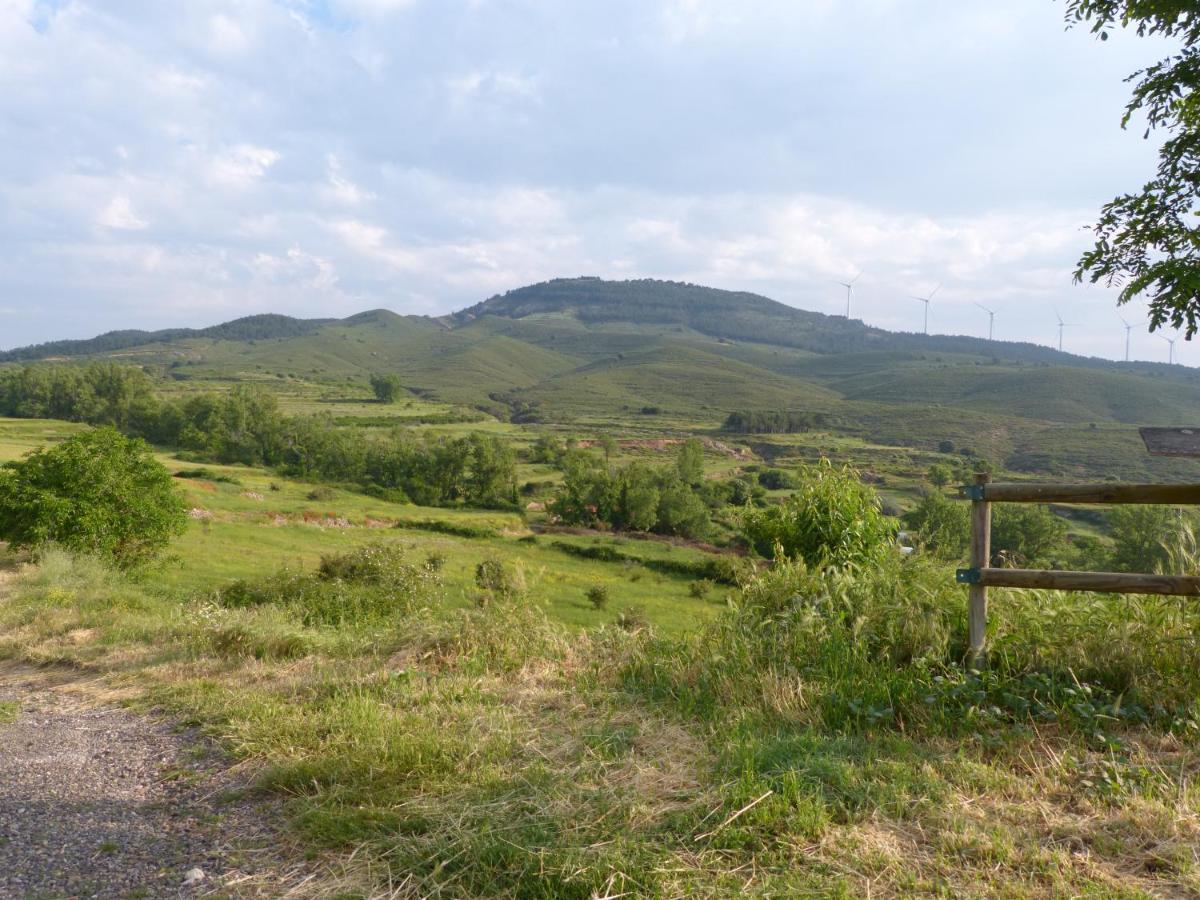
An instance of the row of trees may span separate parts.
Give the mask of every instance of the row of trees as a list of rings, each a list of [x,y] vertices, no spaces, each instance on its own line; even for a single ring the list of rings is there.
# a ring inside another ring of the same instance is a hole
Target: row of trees
[[[681,445],[673,466],[658,466],[637,462],[618,468],[611,467],[608,452],[603,456],[577,449],[561,451],[558,457],[564,476],[562,484],[551,505],[551,510],[562,522],[592,527],[602,525],[621,530],[644,531],[690,537],[705,537],[711,529],[711,510],[730,503],[745,503],[751,498],[752,486],[743,480],[705,481],[703,466],[703,445],[693,438]]]
[[[802,433],[817,429],[829,428],[835,420],[828,413],[807,411],[760,410],[758,411],[736,411],[729,414],[722,426],[723,431],[744,434],[769,434]]]
[[[1084,569],[1129,572],[1165,572],[1174,569],[1173,552],[1192,543],[1186,538],[1195,528],[1194,516],[1177,509],[1160,506],[1116,506],[1104,514],[1112,545],[1090,536],[1068,537],[1067,523],[1045,506],[1017,504],[998,504],[993,507],[991,541],[994,565],[1044,566],[1068,565]],[[906,526],[915,532],[926,550],[944,558],[957,560],[965,557],[970,539],[968,504],[954,501],[939,491],[930,491],[904,519]]]
[[[274,397],[261,388],[239,384],[226,393],[202,393],[180,400],[161,400],[154,395],[152,380],[138,368],[108,364],[96,364],[85,367],[40,366],[0,372],[0,415],[60,419],[114,427],[157,444],[182,448],[198,458],[224,463],[272,467],[295,477],[351,483],[424,505],[463,504],[498,508],[516,503],[516,456],[509,443],[483,433],[452,439],[416,434],[402,427],[366,438],[359,431],[338,428],[330,417],[293,417],[282,414]]]

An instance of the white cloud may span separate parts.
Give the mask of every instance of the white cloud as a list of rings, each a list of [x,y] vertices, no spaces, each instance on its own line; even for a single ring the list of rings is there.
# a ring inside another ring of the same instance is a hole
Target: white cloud
[[[245,187],[260,179],[280,158],[280,154],[268,148],[249,145],[240,145],[217,155],[209,161],[208,172],[210,180],[218,184],[233,187]]]
[[[121,230],[142,230],[148,226],[148,222],[138,216],[134,211],[130,198],[126,196],[115,196],[99,213],[96,220],[99,225],[107,228]]]

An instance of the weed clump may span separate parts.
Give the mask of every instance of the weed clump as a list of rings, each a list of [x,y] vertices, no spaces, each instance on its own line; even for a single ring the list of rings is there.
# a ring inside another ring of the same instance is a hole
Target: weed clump
[[[475,572],[475,582],[480,592],[476,599],[478,605],[485,606],[494,601],[508,601],[514,599],[521,591],[521,585],[517,576],[498,558],[490,557],[478,562]]]
[[[219,601],[224,607],[239,608],[275,605],[291,610],[308,626],[351,626],[377,622],[404,615],[421,606],[433,603],[440,593],[441,583],[438,573],[427,565],[417,565],[405,561],[402,548],[394,545],[372,545],[343,554],[323,556],[316,573],[298,573],[286,570],[263,579],[236,581],[219,591]]]
[[[608,605],[610,600],[610,591],[606,585],[596,584],[588,588],[586,592],[586,597],[588,601],[596,611],[605,609]]]

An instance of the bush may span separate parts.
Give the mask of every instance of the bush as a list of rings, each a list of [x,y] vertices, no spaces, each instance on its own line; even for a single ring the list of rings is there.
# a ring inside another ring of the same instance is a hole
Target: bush
[[[610,599],[610,592],[606,585],[597,584],[588,588],[586,592],[586,597],[594,609],[598,610],[602,610],[607,607]]]
[[[501,560],[491,557],[478,562],[475,572],[475,582],[481,593],[477,599],[481,606],[491,601],[502,601],[514,598],[518,592],[517,580]]]
[[[52,449],[40,449],[0,468],[0,537],[15,547],[38,547],[53,542],[73,551],[95,555],[120,567],[129,567],[153,558],[187,527],[186,509],[167,469],[154,459],[149,447],[140,439],[127,438],[107,426],[75,435]]]
[[[711,591],[714,586],[713,582],[707,579],[700,579],[689,584],[689,593],[693,598],[700,599],[704,598]]]
[[[796,485],[795,478],[786,470],[774,468],[769,468],[758,473],[758,482],[764,488],[771,490],[793,489]]]
[[[649,621],[643,608],[635,606],[628,606],[619,612],[615,624],[621,629],[632,632],[640,631],[648,627]]]
[[[870,486],[862,484],[856,471],[849,466],[836,470],[826,458],[816,465],[804,467],[800,472],[797,489],[785,502],[760,510],[748,509],[742,513],[743,530],[748,541],[762,556],[773,556],[777,545],[788,558],[802,559],[815,566],[841,566],[873,560],[890,546],[896,529],[895,523],[883,514],[877,493]]]
[[[407,614],[419,606],[435,603],[442,585],[435,571],[427,565],[415,565],[404,561],[402,548],[394,545],[372,545],[343,554],[323,556],[316,573],[308,574],[285,570],[264,579],[236,581],[221,590],[217,596],[223,606],[237,608],[277,605],[295,613],[305,625],[342,627],[375,623]]]
[[[332,500],[336,496],[336,492],[332,488],[325,486],[319,486],[306,493],[306,499],[310,501],[317,501],[324,502]]]

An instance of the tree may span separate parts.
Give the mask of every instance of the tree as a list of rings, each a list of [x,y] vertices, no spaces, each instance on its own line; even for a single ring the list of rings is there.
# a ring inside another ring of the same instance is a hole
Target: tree
[[[682,444],[677,455],[676,466],[680,478],[684,483],[693,487],[699,486],[704,481],[704,461],[703,444],[699,439],[691,438]]]
[[[155,460],[144,441],[124,436],[107,426],[79,434],[50,449],[40,449],[0,468],[0,537],[15,547],[34,547],[55,542],[71,550],[93,554],[124,568],[152,559],[186,528],[186,510],[167,469]]]
[[[1103,41],[1114,27],[1133,28],[1138,35],[1174,39],[1182,43],[1181,51],[1129,76],[1135,85],[1121,121],[1124,129],[1137,114],[1145,117],[1145,138],[1157,129],[1169,134],[1160,147],[1157,174],[1137,192],[1121,195],[1104,206],[1094,230],[1095,244],[1080,257],[1074,280],[1119,286],[1118,304],[1127,303],[1140,294],[1148,299],[1151,331],[1169,324],[1176,329],[1185,329],[1189,339],[1196,333],[1200,311],[1200,228],[1194,212],[1200,196],[1200,53],[1200,22],[1195,3],[1187,0],[1067,0],[1067,21],[1087,24]]]
[[[370,378],[370,385],[378,401],[382,403],[394,403],[404,394],[404,388],[399,376],[395,374],[373,374]]]
[[[1112,561],[1113,568],[1118,571],[1151,573],[1168,571],[1171,557],[1169,549],[1173,541],[1177,543],[1184,523],[1179,510],[1163,506],[1130,506],[1114,507],[1107,515],[1115,545]]]
[[[924,546],[938,556],[949,559],[960,559],[967,549],[970,539],[969,513],[967,505],[950,500],[941,491],[931,491],[925,495],[917,506],[904,517],[905,525],[918,534]]]
[[[1066,551],[1067,526],[1064,521],[1044,506],[1034,505],[999,504],[994,507],[991,534],[991,549],[994,558],[1020,565],[1031,565],[1050,561],[1056,552]]]
[[[954,478],[954,471],[952,467],[944,463],[934,463],[929,468],[927,475],[929,482],[936,487],[941,488],[951,483]]]

